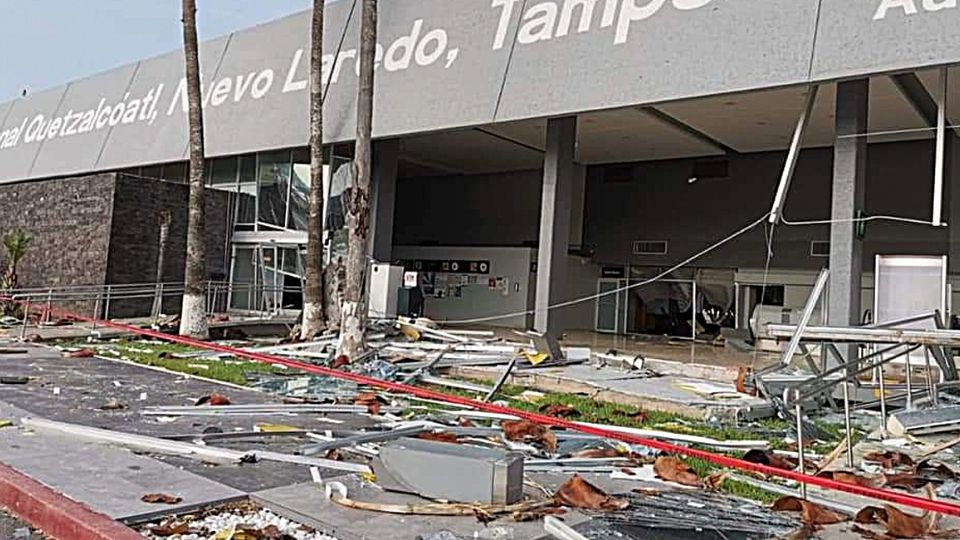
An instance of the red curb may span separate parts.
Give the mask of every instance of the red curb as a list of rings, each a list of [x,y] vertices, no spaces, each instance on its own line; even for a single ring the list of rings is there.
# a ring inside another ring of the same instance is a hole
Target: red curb
[[[0,462],[0,503],[20,518],[45,534],[57,540],[143,540],[142,536],[132,529],[61,494],[12,468]]]

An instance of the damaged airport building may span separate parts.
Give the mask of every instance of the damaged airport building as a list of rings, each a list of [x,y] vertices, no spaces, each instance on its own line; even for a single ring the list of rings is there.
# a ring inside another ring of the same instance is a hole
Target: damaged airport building
[[[441,321],[471,321],[542,330],[687,336],[708,325],[746,328],[754,315],[794,324],[824,266],[832,270],[825,318],[839,327],[873,320],[877,264],[926,264],[942,283],[939,303],[948,313],[960,273],[960,152],[955,133],[960,97],[960,11],[953,0],[543,0],[392,0],[381,4],[376,82],[374,192],[370,254],[378,262],[416,272],[426,315]],[[182,282],[186,227],[188,136],[182,54],[177,50],[0,105],[0,234],[23,229],[34,241],[20,271],[21,286],[68,295],[70,290],[117,290]],[[208,163],[207,268],[216,307],[253,311],[299,310],[309,182],[308,125],[309,11],[202,43],[201,58]],[[347,1],[328,6],[323,69],[327,83],[324,134],[328,147],[328,231],[341,225],[336,203],[350,169],[354,133],[358,20]],[[138,315],[132,302],[106,315]]]

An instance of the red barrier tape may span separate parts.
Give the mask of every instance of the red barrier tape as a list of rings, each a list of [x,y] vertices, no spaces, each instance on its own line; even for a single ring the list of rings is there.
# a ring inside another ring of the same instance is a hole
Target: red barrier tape
[[[422,388],[374,378],[265,354],[247,351],[231,347],[141,328],[117,322],[99,320],[54,308],[50,311],[66,317],[157,339],[223,353],[259,362],[280,365],[318,375],[327,376],[396,392],[458,405],[462,405],[486,412],[507,414],[536,423],[643,446],[666,452],[697,458],[722,466],[774,476],[818,487],[894,503],[913,508],[960,517],[960,505],[922,498],[892,491],[844,483],[789,470],[784,470],[666,442],[579,424],[563,419],[477,401]],[[35,306],[45,310],[48,306],[6,298],[2,298],[28,307]]]

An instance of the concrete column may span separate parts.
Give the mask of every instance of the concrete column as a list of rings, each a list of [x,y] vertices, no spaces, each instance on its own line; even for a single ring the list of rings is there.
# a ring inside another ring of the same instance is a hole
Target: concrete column
[[[575,248],[582,248],[583,240],[586,191],[586,167],[581,165],[576,165],[571,191],[571,217],[569,243],[570,247]]]
[[[869,79],[837,83],[833,177],[832,188],[832,220],[843,220],[831,225],[829,266],[831,272],[829,286],[828,324],[832,326],[847,326],[859,324],[861,317],[862,241],[857,234],[857,224],[850,221],[864,208],[867,153],[867,137],[846,137],[852,135],[865,133],[867,128],[869,89]],[[849,357],[855,348],[840,349]]]
[[[570,234],[573,185],[579,168],[574,162],[577,136],[577,117],[550,119],[547,125],[546,148],[544,159],[536,290],[534,328],[540,332],[559,332],[558,317],[547,310],[548,306],[562,300],[566,282],[567,253]]]
[[[948,212],[947,220],[948,234],[948,271],[950,275],[960,274],[960,140],[951,130],[947,130],[947,141],[945,185],[945,195]],[[954,313],[960,306],[955,301]],[[958,286],[954,285],[955,291]]]
[[[369,243],[370,256],[380,262],[391,262],[394,231],[394,220],[398,171],[399,139],[390,140],[375,141],[373,149],[373,176],[372,180]]]

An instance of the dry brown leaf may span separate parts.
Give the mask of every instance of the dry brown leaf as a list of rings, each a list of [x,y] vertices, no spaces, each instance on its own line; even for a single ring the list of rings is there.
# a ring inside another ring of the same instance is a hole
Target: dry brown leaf
[[[515,522],[525,522],[538,521],[542,519],[546,516],[561,516],[566,514],[566,510],[564,508],[556,507],[548,507],[527,511],[516,511],[511,516]]]
[[[162,523],[149,529],[152,534],[159,537],[165,537],[177,535],[185,535],[190,533],[190,528],[187,522],[179,522],[175,520],[171,520]]]
[[[923,460],[914,466],[914,473],[919,474],[923,471],[930,471],[938,475],[947,479],[954,479],[958,477],[957,472],[946,465],[942,463],[929,460]]]
[[[802,527],[784,537],[783,540],[806,540],[813,537],[818,531],[819,527],[811,524],[804,524]]]
[[[735,386],[738,393],[745,394],[747,393],[746,384],[746,380],[752,374],[752,369],[743,365],[738,368],[738,374],[736,380]]]
[[[873,506],[869,506],[860,510],[855,516],[854,521],[859,524],[876,524],[878,523],[883,524],[887,522],[887,514],[885,509]]]
[[[142,502],[154,504],[177,504],[182,501],[182,497],[161,493],[153,493],[151,494],[147,494],[141,497]]]
[[[646,487],[636,488],[631,491],[635,493],[646,496],[655,497],[659,497],[663,494],[661,491],[655,488]]]
[[[860,534],[864,538],[868,540],[892,540],[893,537],[880,533],[871,530],[860,526],[856,524],[851,526],[851,531]]]
[[[367,407],[368,413],[375,416],[380,414],[382,405],[375,392],[365,392],[360,394],[354,399],[354,404]]]
[[[698,476],[688,465],[678,458],[674,457],[659,457],[654,464],[654,471],[659,478],[684,485],[697,487],[701,486],[701,480]]]
[[[229,405],[231,404],[230,400],[227,396],[217,393],[214,393],[200,398],[195,402],[195,406],[207,405],[212,406],[218,406]]]
[[[579,411],[569,406],[561,404],[548,404],[539,408],[539,413],[549,416],[567,418],[576,417],[580,415]]]
[[[916,516],[905,513],[890,505],[884,505],[887,515],[887,522],[888,534],[896,538],[922,538],[933,532],[932,525],[932,521],[928,515]]]
[[[615,458],[620,457],[624,454],[616,449],[607,447],[602,449],[586,449],[572,454],[572,457],[584,459],[609,458]]]
[[[458,436],[453,433],[441,431],[431,431],[418,434],[418,438],[431,441],[456,444],[459,440]]]
[[[87,358],[95,356],[95,352],[90,349],[81,349],[74,351],[68,351],[63,353],[63,356],[67,358]]]
[[[349,359],[343,355],[339,355],[334,361],[331,365],[331,369],[339,369],[346,366],[350,364]]]
[[[621,410],[617,410],[612,414],[625,417],[632,420],[638,424],[642,424],[648,422],[649,416],[646,412],[642,411],[633,412],[629,412]]]
[[[817,504],[792,496],[786,496],[776,501],[771,510],[778,511],[797,511],[802,512],[801,518],[803,523],[811,525],[828,525],[842,522],[849,519],[845,516],[827,509]]]
[[[863,460],[878,463],[885,469],[893,469],[902,466],[914,467],[914,462],[911,457],[901,452],[895,451],[887,451],[883,452],[876,452],[868,453],[863,456]]]
[[[765,451],[756,449],[752,449],[747,452],[742,459],[749,462],[760,464],[784,470],[792,470],[797,468],[799,460],[783,457],[777,455],[771,451]]]
[[[912,491],[917,490],[925,486],[931,482],[931,480],[925,477],[912,473],[897,473],[885,475],[885,485],[888,487],[897,487],[906,489]]]
[[[264,539],[273,540],[283,538],[283,534],[277,526],[271,524],[261,529],[259,532]]]
[[[886,478],[882,475],[871,476],[861,475],[855,473],[840,471],[824,471],[816,475],[819,477],[831,479],[838,482],[860,486],[864,487],[877,488],[883,487],[886,483]]]
[[[730,476],[730,472],[723,471],[712,474],[703,480],[704,487],[711,491],[719,491],[724,483]]]
[[[555,453],[557,449],[557,439],[555,434],[550,431],[546,426],[523,420],[516,421],[503,421],[502,428],[505,436],[508,440],[513,441],[525,442],[539,444],[551,453]]]
[[[622,510],[629,505],[628,501],[612,497],[603,491],[588,482],[578,475],[574,475],[558,489],[554,496],[554,500],[560,505],[575,508],[602,511]]]

